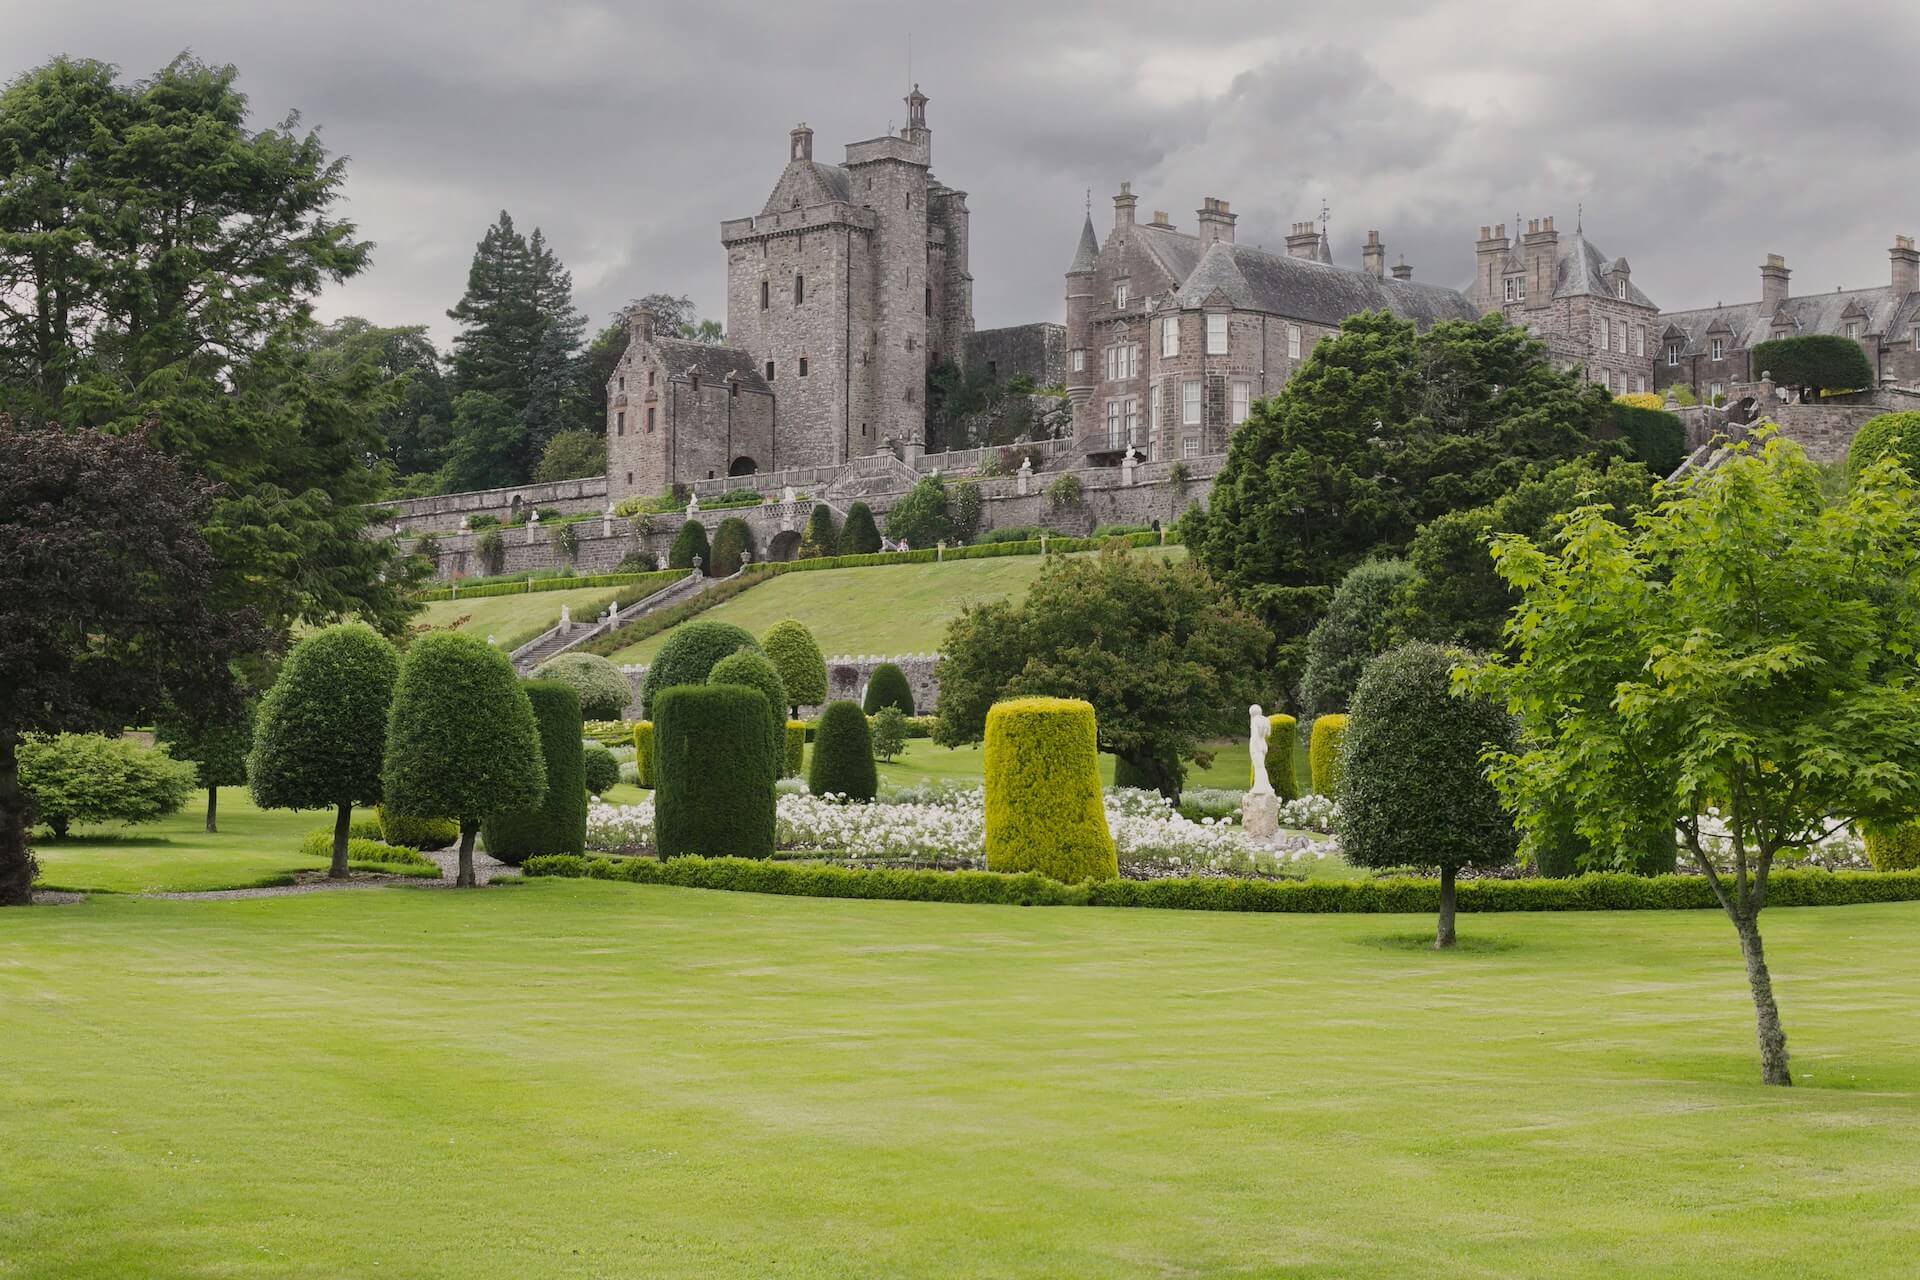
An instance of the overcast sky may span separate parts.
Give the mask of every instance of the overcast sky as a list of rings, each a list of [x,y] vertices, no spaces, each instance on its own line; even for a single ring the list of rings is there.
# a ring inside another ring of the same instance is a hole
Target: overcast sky
[[[1872,0],[1832,6],[1627,0],[1576,9],[1548,1],[1334,4],[1042,0],[618,3],[559,0],[312,0],[296,5],[235,0],[0,0],[0,62],[10,77],[60,52],[110,61],[136,79],[183,51],[236,66],[262,126],[295,109],[350,161],[347,214],[377,246],[371,270],[323,299],[323,312],[430,325],[444,342],[475,240],[502,207],[524,228],[540,225],[573,273],[579,301],[597,326],[627,299],[652,291],[692,294],[705,314],[724,315],[720,219],[758,212],[786,159],[787,130],[803,119],[816,129],[816,159],[902,123],[909,72],[929,96],[936,176],[970,194],[976,320],[983,327],[1063,317],[1062,286],[1089,188],[1103,235],[1119,181],[1189,230],[1203,195],[1231,200],[1241,241],[1281,248],[1288,223],[1329,209],[1336,259],[1355,265],[1368,227],[1428,281],[1464,285],[1479,224],[1553,214],[1564,231],[1584,203],[1586,231],[1606,254],[1630,258],[1636,283],[1669,311],[1758,297],[1757,265],[1768,251],[1786,255],[1796,293],[1886,284],[1892,235],[1920,232],[1920,184],[1910,88],[1920,70],[1920,5]]]

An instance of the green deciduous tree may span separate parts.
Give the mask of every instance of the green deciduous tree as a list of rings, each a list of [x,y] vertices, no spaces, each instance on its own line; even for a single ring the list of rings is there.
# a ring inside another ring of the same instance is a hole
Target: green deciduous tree
[[[168,746],[174,758],[194,764],[197,784],[208,793],[204,831],[217,832],[218,788],[247,782],[247,759],[252,747],[254,708],[246,704],[225,715],[204,715],[172,708],[156,723],[156,738]]]
[[[1856,478],[1882,458],[1890,456],[1913,477],[1920,478],[1920,410],[1879,414],[1864,423],[1856,433],[1848,448],[1846,467],[1849,480]]]
[[[817,706],[826,703],[828,691],[827,672],[823,655],[811,631],[797,619],[785,619],[771,627],[761,641],[762,648],[780,676],[786,690],[790,712],[797,717],[800,706]]]
[[[547,443],[532,477],[535,482],[544,483],[603,475],[606,469],[606,446],[604,436],[583,430],[565,430],[555,434]]]
[[[872,751],[881,761],[890,763],[904,748],[907,730],[906,717],[898,707],[889,705],[882,708],[872,716]]]
[[[361,623],[334,625],[298,642],[260,706],[248,771],[253,798],[262,809],[335,809],[331,878],[347,876],[349,830],[353,806],[379,804],[382,799],[382,758],[379,752],[400,662],[392,644]]]
[[[494,816],[530,810],[541,804],[548,784],[538,729],[530,701],[506,656],[477,638],[454,632],[433,632],[417,638],[409,648],[395,687],[386,732],[384,786],[386,806],[397,814],[454,818],[461,826],[456,884],[463,887],[475,885],[473,849],[481,823]]]
[[[438,355],[425,326],[379,327],[360,317],[350,315],[316,330],[308,341],[317,368],[336,364],[348,368],[369,361],[377,370],[388,394],[376,421],[385,446],[384,456],[398,476],[418,476],[438,470],[451,437],[453,412],[451,397]]]
[[[56,838],[65,838],[72,824],[106,822],[140,823],[153,821],[178,811],[195,785],[198,772],[192,763],[173,759],[165,749],[146,748],[131,739],[93,734],[63,733],[49,737],[31,736],[23,739],[18,750],[20,784],[33,799],[37,816],[47,824]]]
[[[1093,557],[1060,558],[1045,569],[1021,604],[997,601],[971,605],[950,625],[942,650],[935,739],[946,746],[980,741],[990,705],[1005,697],[1044,695],[1084,699],[1096,709],[1100,749],[1123,757],[1162,794],[1178,798],[1185,759],[1202,759],[1201,742],[1219,733],[1244,731],[1246,709],[1265,685],[1262,663],[1271,638],[1257,620],[1231,602],[1204,570],[1112,547]]]
[[[1818,471],[1792,443],[1771,437],[1755,450],[1744,443],[1717,469],[1675,487],[1629,532],[1596,507],[1571,516],[1558,547],[1543,548],[1515,535],[1497,542],[1499,571],[1523,596],[1511,625],[1514,654],[1478,669],[1473,687],[1503,697],[1522,720],[1525,749],[1500,756],[1492,775],[1525,824],[1535,828],[1568,811],[1594,865],[1626,865],[1650,829],[1669,824],[1712,887],[1738,935],[1754,1003],[1763,1081],[1790,1084],[1786,1046],[1758,926],[1775,861],[1815,842],[1845,820],[1898,821],[1920,811],[1920,690],[1913,663],[1920,646],[1920,604],[1913,590],[1914,565],[1920,558],[1920,507],[1910,481],[1888,462],[1866,471],[1844,499],[1830,507],[1821,495]],[[1713,810],[1722,814],[1726,837],[1717,839]]]
[[[905,540],[911,547],[930,548],[942,541],[955,541],[946,485],[939,475],[929,475],[921,478],[886,514],[886,536],[893,541]]]

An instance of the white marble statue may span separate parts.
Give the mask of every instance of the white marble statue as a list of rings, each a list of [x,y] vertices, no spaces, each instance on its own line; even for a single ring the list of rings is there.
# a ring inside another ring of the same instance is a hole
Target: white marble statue
[[[698,494],[691,494],[686,511],[686,516],[690,519],[696,516],[699,511]]]
[[[1274,795],[1266,763],[1267,749],[1272,726],[1262,707],[1256,704],[1250,707],[1250,739],[1249,746],[1252,763],[1253,783],[1251,794]]]
[[[786,504],[790,504],[796,502],[796,493],[793,486],[789,485],[782,487],[781,494],[781,501]]]
[[[569,605],[563,604],[560,614],[559,623],[559,629],[562,634],[568,634],[572,628],[572,622]]]

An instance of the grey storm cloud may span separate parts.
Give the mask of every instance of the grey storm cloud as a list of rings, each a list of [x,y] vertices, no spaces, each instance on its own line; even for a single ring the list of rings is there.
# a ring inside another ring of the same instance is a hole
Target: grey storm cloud
[[[1920,191],[1906,91],[1920,37],[1920,6],[1872,0],[1822,11],[1714,0],[1683,7],[1629,0],[1600,9],[1549,2],[1322,4],[1138,0],[657,4],[537,0],[246,2],[242,0],[0,0],[0,66],[12,75],[60,53],[106,60],[137,78],[182,52],[236,66],[262,126],[294,110],[349,162],[347,214],[377,246],[373,269],[323,298],[323,312],[430,325],[444,341],[475,240],[501,208],[543,229],[574,273],[579,301],[597,323],[643,292],[689,293],[712,316],[724,312],[720,220],[758,211],[786,156],[786,130],[805,119],[822,158],[901,123],[910,74],[930,96],[937,176],[969,193],[976,314],[982,326],[1061,318],[1062,278],[1088,197],[1103,230],[1120,180],[1185,226],[1205,195],[1231,200],[1241,241],[1278,246],[1290,222],[1317,217],[1325,201],[1336,257],[1354,264],[1366,229],[1377,229],[1420,278],[1455,285],[1468,279],[1479,225],[1552,213],[1565,228],[1583,207],[1586,232],[1665,308],[1678,309],[1756,295],[1756,265],[1768,251],[1787,255],[1797,292],[1882,282],[1892,235],[1920,230]]]

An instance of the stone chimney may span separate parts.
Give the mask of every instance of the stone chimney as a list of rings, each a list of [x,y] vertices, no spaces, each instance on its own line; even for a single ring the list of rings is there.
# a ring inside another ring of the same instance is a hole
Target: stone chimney
[[[1551,215],[1541,219],[1529,220],[1527,231],[1521,239],[1527,282],[1528,305],[1532,307],[1545,306],[1551,301],[1556,283],[1557,261],[1557,236]]]
[[[1501,307],[1504,301],[1503,271],[1510,244],[1504,223],[1495,227],[1481,226],[1476,247],[1477,270],[1474,291],[1475,302],[1482,312],[1492,311]]]
[[[1131,225],[1135,222],[1135,213],[1138,199],[1131,193],[1130,182],[1123,181],[1120,185],[1119,193],[1113,197],[1115,216],[1114,224],[1116,229]]]
[[[1315,222],[1310,221],[1292,223],[1290,232],[1286,237],[1287,252],[1289,257],[1311,259],[1315,257],[1317,250],[1319,235]]]
[[[646,344],[651,344],[654,335],[656,319],[652,311],[646,306],[636,303],[629,308],[627,315],[628,325],[631,335]]]
[[[1414,269],[1404,261],[1403,257],[1391,270],[1392,278],[1399,281],[1407,281],[1412,279]]]
[[[802,121],[790,134],[790,160],[812,160],[812,151],[813,131]]]
[[[1774,309],[1788,298],[1790,271],[1781,255],[1768,253],[1764,264],[1760,269],[1762,306]]]
[[[1916,251],[1913,237],[1906,235],[1896,235],[1890,254],[1892,287],[1895,292],[1905,294],[1920,290],[1920,251]]]
[[[1155,211],[1150,225],[1161,229],[1172,230],[1173,226],[1166,211]]]
[[[1376,278],[1385,278],[1385,249],[1378,230],[1369,230],[1362,254],[1364,270]]]
[[[1202,207],[1197,212],[1201,248],[1203,252],[1217,242],[1234,243],[1234,226],[1237,216],[1230,212],[1228,201],[1209,196],[1204,198]]]

